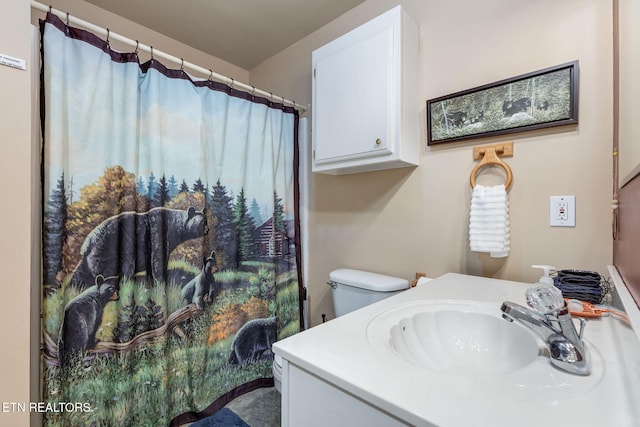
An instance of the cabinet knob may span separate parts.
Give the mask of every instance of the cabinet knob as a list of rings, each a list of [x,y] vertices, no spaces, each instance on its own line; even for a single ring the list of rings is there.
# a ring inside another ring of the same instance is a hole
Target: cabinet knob
[[[381,138],[377,138],[375,142],[377,144],[375,145],[380,145],[382,142]]]

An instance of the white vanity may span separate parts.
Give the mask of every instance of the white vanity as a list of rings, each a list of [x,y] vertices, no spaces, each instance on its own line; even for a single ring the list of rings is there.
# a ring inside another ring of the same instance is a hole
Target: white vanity
[[[640,344],[632,329],[613,316],[588,321],[584,335],[591,357],[591,374],[587,376],[569,374],[552,367],[542,341],[522,335],[524,328],[500,318],[500,305],[505,300],[525,305],[525,292],[529,284],[450,273],[417,287],[273,344],[273,351],[283,357],[282,406],[282,426],[289,426],[470,426],[474,425],[511,426],[569,425],[592,426],[639,426],[640,419]],[[409,340],[406,345],[400,342],[412,328],[424,339],[440,341],[427,349],[444,349],[452,353],[421,355]],[[459,347],[473,345],[460,353],[451,339],[461,329],[478,330],[472,334],[479,342],[461,341]],[[453,322],[433,313],[456,313]],[[471,361],[464,359],[475,351]],[[430,362],[421,363],[422,356]],[[427,324],[432,331],[423,330]]]

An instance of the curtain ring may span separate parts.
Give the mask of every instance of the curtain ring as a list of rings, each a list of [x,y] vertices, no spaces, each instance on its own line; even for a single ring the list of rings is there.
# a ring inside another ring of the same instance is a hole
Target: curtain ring
[[[137,57],[138,56],[139,42],[140,41],[136,40],[136,47],[134,53]]]
[[[107,47],[110,47],[110,32],[109,28],[106,28],[107,34],[106,41]]]
[[[150,60],[153,61],[154,59],[153,50],[153,46],[150,46],[150,52],[151,56]]]
[[[208,81],[212,81],[213,72],[211,68],[210,70],[209,68],[210,74],[208,78]]]
[[[255,91],[256,90],[254,85],[253,87],[252,85],[251,97],[252,101],[254,99]]]
[[[53,9],[51,4],[49,7],[49,13],[52,13],[52,9]]]
[[[231,81],[230,88],[233,89],[235,82],[233,78],[231,78]]]
[[[66,12],[66,25],[69,26],[69,12]]]
[[[181,59],[181,66],[180,70],[183,71],[184,71],[184,60],[183,58],[179,58]]]

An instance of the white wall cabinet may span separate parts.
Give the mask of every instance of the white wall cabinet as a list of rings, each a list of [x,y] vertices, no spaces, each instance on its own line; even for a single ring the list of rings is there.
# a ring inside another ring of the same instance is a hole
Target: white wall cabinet
[[[351,173],[418,165],[419,161],[419,109],[418,88],[419,30],[417,25],[400,5],[312,52],[313,73],[312,94],[312,113],[313,171],[331,174]]]

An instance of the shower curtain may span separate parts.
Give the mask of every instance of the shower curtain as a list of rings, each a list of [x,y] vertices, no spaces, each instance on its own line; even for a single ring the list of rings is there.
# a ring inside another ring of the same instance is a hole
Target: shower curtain
[[[182,70],[168,69],[155,59],[140,64],[136,53],[115,52],[106,41],[86,31],[69,27],[51,13],[42,24],[43,66],[43,379],[46,426],[175,426],[212,414],[236,396],[256,388],[273,385],[271,343],[301,330],[301,304],[297,210],[297,113],[294,109],[213,81],[193,79]]]

